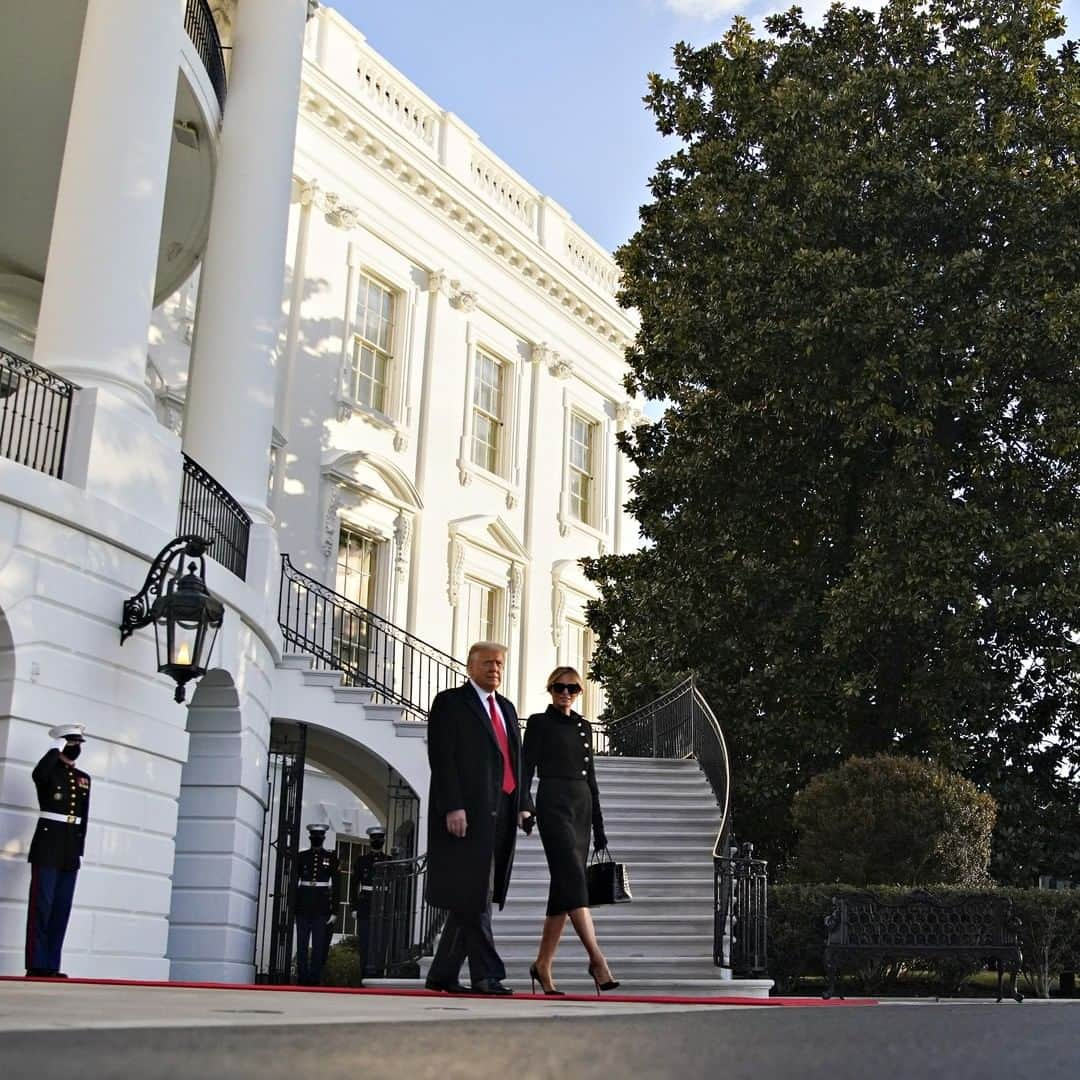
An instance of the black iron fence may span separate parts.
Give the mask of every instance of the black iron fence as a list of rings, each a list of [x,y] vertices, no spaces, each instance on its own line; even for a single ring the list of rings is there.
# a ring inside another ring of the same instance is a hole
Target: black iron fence
[[[207,0],[187,0],[184,23],[186,31],[201,59],[212,85],[221,108],[224,109],[227,85],[224,57],[219,35]]]
[[[196,534],[212,541],[212,546],[209,553],[214,559],[241,579],[245,580],[250,534],[251,518],[232,495],[204,469],[188,455],[183,454],[183,476],[178,527],[178,535]]]
[[[745,844],[740,848],[732,847],[727,855],[714,857],[714,962],[718,967],[730,968],[735,978],[762,976],[767,972],[767,945],[768,923],[767,895],[768,877],[766,860],[753,858],[753,844]]]
[[[726,839],[730,829],[730,762],[724,737],[717,718],[691,676],[653,701],[626,715],[607,723],[599,736],[593,739],[597,753],[621,756],[667,759],[696,758],[709,781],[723,816],[714,849],[714,856],[726,851]]]
[[[366,965],[373,969],[378,977],[417,978],[421,956],[433,954],[436,938],[444,925],[447,913],[444,909],[429,906],[426,899],[427,855],[413,858],[383,861],[376,865],[374,873],[368,958]]]
[[[15,354],[0,349],[0,455],[47,475],[62,479],[74,393],[78,388],[71,382]]]
[[[437,692],[462,683],[466,675],[464,664],[296,569],[287,554],[283,554],[279,602],[279,624],[286,642],[312,657],[316,669],[341,670],[345,684],[371,687],[380,701],[402,705],[424,718]]]

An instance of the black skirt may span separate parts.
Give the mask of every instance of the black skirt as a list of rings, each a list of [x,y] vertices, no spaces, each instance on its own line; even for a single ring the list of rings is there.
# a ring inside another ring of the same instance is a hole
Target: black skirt
[[[536,803],[537,823],[550,874],[550,883],[547,916],[562,914],[589,905],[585,871],[589,850],[592,821],[592,795],[586,780],[552,778],[540,780]]]

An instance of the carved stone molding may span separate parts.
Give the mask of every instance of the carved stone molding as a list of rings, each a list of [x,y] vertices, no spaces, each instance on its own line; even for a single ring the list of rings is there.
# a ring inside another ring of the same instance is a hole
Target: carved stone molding
[[[339,143],[380,169],[394,175],[404,187],[421,202],[430,207],[459,231],[473,238],[533,287],[563,305],[567,312],[603,340],[618,349],[626,349],[634,340],[619,323],[627,318],[614,303],[597,303],[590,292],[581,292],[572,271],[566,274],[547,264],[550,258],[533,242],[522,242],[516,231],[509,232],[479,216],[457,198],[453,189],[442,182],[442,177],[422,164],[407,161],[373,130],[367,130],[362,117],[352,110],[347,113],[308,80],[301,89],[301,108],[303,113]]]
[[[522,599],[524,576],[524,570],[521,564],[512,562],[508,576],[508,616],[510,625],[514,627],[519,621]]]
[[[649,418],[631,402],[627,401],[616,403],[614,411],[615,419],[618,426],[618,430],[622,431],[650,423]]]
[[[359,212],[357,208],[346,204],[340,201],[340,196],[333,193],[325,193],[316,202],[324,212],[324,218],[331,226],[349,231],[355,228],[359,223]]]
[[[427,289],[429,293],[446,293],[449,287],[449,278],[444,269],[430,271],[427,276]]]
[[[451,541],[450,550],[448,586],[448,596],[451,607],[456,607],[464,579],[464,569],[466,553],[462,542],[456,538]]]
[[[452,306],[467,314],[476,310],[478,299],[477,291],[463,288],[459,281],[450,281],[449,286],[452,292],[451,299]]]
[[[545,342],[533,344],[531,348],[531,361],[546,366],[550,364],[559,355]]]
[[[556,649],[560,649],[563,639],[563,627],[566,605],[566,591],[561,585],[554,585],[552,599],[552,639]]]
[[[568,379],[573,373],[574,367],[571,361],[562,359],[559,354],[555,352],[548,364],[548,370],[551,375],[557,379],[562,380]]]
[[[507,509],[511,510],[515,509],[518,504],[518,498],[514,491],[508,490],[506,493],[505,501]]]
[[[398,580],[403,580],[407,572],[410,555],[409,548],[412,532],[412,517],[399,512],[394,522],[394,542],[395,546],[394,563],[394,571]]]
[[[344,505],[343,491],[336,485],[331,488],[324,520],[322,549],[324,556],[329,560],[332,556],[338,539],[339,529],[339,513]]]

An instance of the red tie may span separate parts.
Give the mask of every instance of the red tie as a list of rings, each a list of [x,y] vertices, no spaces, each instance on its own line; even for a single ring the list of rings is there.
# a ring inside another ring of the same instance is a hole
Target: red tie
[[[488,695],[489,712],[495,736],[500,748],[503,759],[503,775],[502,790],[504,794],[511,794],[517,789],[509,751],[508,737],[503,723],[496,709],[494,695]]]

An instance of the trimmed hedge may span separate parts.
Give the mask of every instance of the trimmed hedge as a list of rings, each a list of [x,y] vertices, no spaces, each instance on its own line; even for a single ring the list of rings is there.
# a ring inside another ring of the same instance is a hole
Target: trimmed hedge
[[[955,885],[980,888],[991,884],[988,872],[997,807],[993,799],[965,778],[931,762],[911,757],[882,754],[869,758],[853,757],[835,769],[817,776],[794,798],[793,821],[799,838],[791,880],[810,882],[837,881],[860,886],[885,880],[908,886]]]
[[[323,971],[321,984],[325,986],[348,987],[360,985],[360,962],[356,936],[347,936],[330,948]]]
[[[927,890],[941,899],[958,896],[987,895],[1009,898],[1022,924],[1023,975],[1027,982],[1026,993],[1049,998],[1052,981],[1064,971],[1075,971],[1080,965],[1080,890],[1056,891],[991,887],[982,889],[943,887]],[[790,994],[804,977],[823,977],[824,919],[832,909],[832,898],[868,889],[884,897],[903,895],[912,891],[908,887],[792,884],[771,886],[769,890],[769,976],[775,980],[777,994]],[[863,976],[862,987],[884,995],[897,988],[898,969],[884,966]],[[974,972],[959,972],[946,965],[934,969],[950,989]]]

